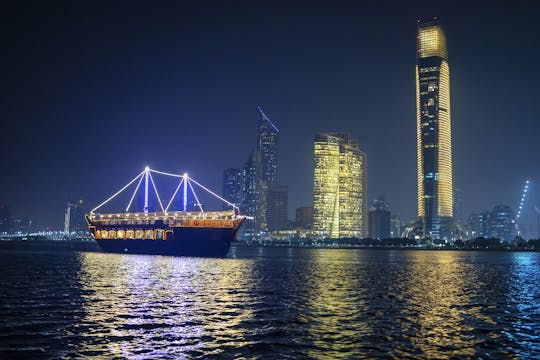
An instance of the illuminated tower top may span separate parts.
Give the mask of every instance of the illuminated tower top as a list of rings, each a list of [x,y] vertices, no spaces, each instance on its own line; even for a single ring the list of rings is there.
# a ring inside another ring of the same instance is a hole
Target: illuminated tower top
[[[435,22],[427,22],[418,24],[417,49],[417,58],[424,58],[436,56],[448,60],[445,34],[442,28]]]
[[[278,138],[279,130],[275,125],[266,115],[262,110],[260,106],[258,109],[260,114],[258,126],[258,151],[260,152],[262,168],[262,180],[268,185],[273,185],[277,184],[278,174]]]

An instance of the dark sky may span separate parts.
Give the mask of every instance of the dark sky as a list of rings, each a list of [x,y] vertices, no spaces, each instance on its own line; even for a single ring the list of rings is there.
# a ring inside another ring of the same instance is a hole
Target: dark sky
[[[76,1],[27,2],[19,1],[2,10],[2,76],[0,161],[1,165],[0,202],[9,204],[15,216],[31,216],[44,225],[61,226],[66,201],[81,198],[91,205],[96,205],[148,165],[172,172],[188,171],[194,178],[220,191],[223,168],[241,166],[255,144],[258,104],[280,128],[280,180],[289,186],[290,209],[312,203],[313,179],[313,135],[319,131],[346,131],[355,136],[368,156],[369,198],[384,194],[392,210],[408,221],[416,216],[415,42],[417,20],[438,16],[447,36],[450,67],[455,186],[463,190],[464,214],[481,211],[501,202],[517,208],[524,179],[532,179],[530,204],[540,204],[540,88],[540,10],[535,2],[435,2],[415,3],[379,1],[366,5],[361,2],[223,1],[164,2]]]

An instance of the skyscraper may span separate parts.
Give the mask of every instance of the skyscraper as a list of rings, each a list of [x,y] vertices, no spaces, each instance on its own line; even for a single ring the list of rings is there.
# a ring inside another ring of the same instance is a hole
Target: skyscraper
[[[387,239],[391,237],[391,214],[389,210],[387,205],[382,197],[380,197],[373,201],[370,208],[368,218],[368,223],[369,237],[375,239]]]
[[[417,157],[418,179],[418,216],[423,220],[424,236],[435,238],[442,238],[446,236],[447,230],[453,216],[452,146],[451,131],[449,69],[445,36],[441,26],[434,22],[419,23],[417,38],[416,93],[417,123]]]
[[[346,134],[330,133],[322,133],[315,136],[314,151],[314,230],[323,236],[332,238],[349,237],[363,237],[367,235],[367,157],[359,148],[357,143]]]
[[[266,220],[268,231],[283,230],[287,228],[288,222],[288,187],[284,185],[270,185],[267,190],[266,202],[267,206]]]
[[[250,156],[244,165],[243,172],[243,199],[241,209],[243,214],[253,217],[255,219],[247,221],[241,229],[241,236],[246,239],[251,239],[259,237],[261,231],[266,231],[266,185],[261,179],[262,170],[261,157],[258,149],[254,149]]]
[[[243,197],[243,173],[241,169],[235,168],[224,169],[223,180],[223,197],[227,200],[239,207],[240,208]],[[232,207],[225,203],[223,205],[223,210],[228,210]]]
[[[276,185],[278,180],[277,174],[278,166],[278,138],[279,130],[265,114],[259,106],[258,108],[260,115],[258,125],[258,149],[260,153],[262,169],[261,176],[266,185]]]

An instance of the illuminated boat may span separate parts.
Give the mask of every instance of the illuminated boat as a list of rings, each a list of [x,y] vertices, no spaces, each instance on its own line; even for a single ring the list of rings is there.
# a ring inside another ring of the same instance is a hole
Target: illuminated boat
[[[248,217],[240,215],[238,207],[217,195],[185,174],[181,175],[166,173],[147,168],[115,194],[91,211],[86,217],[90,231],[100,247],[104,252],[142,254],[209,257],[225,257],[232,243],[236,238],[237,233],[243,223]],[[165,208],[152,178],[151,173],[155,173],[182,178]],[[119,213],[101,213],[96,211],[139,180],[137,185],[125,212]],[[232,207],[230,211],[204,211],[194,190],[193,183]],[[130,206],[144,180],[144,207],[142,212],[129,212]],[[161,208],[160,212],[148,212],[149,183],[155,191],[155,195]],[[174,199],[183,188],[183,211],[169,211]],[[200,211],[187,211],[187,200],[188,188],[192,192]]]

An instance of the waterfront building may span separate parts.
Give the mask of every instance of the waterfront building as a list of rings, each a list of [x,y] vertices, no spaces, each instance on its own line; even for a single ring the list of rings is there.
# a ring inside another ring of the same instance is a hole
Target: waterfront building
[[[448,237],[453,216],[452,142],[451,133],[450,88],[450,73],[448,61],[445,33],[439,24],[435,22],[419,23],[417,37],[416,91],[417,127],[418,215],[422,219],[424,236],[437,239]]]
[[[367,155],[360,150],[358,144],[348,134],[334,133],[320,133],[315,135],[314,148],[314,221],[313,226],[317,235],[331,238],[354,237],[365,237],[367,233]]]
[[[72,232],[79,233],[86,232],[88,228],[85,218],[85,214],[84,203],[82,199],[75,202],[68,202],[65,212],[64,225],[64,232],[68,237]]]
[[[296,216],[295,220],[296,224],[297,227],[303,229],[312,229],[313,225],[313,206],[304,206],[296,209]]]
[[[266,212],[267,231],[285,230],[288,226],[288,187],[284,185],[278,185],[274,184],[268,186],[266,197],[266,203],[267,207]]]
[[[262,169],[261,158],[259,150],[255,148],[244,165],[243,170],[243,198],[241,210],[244,215],[253,217],[253,220],[247,221],[241,229],[239,237],[246,239],[260,238],[261,232],[266,231],[266,184],[261,180]]]
[[[230,202],[239,207],[240,207],[242,202],[243,196],[243,173],[241,169],[237,168],[230,168],[224,170],[223,177],[223,197]],[[223,202],[223,210],[230,210],[231,207],[227,204]]]
[[[387,239],[391,237],[391,214],[389,210],[387,205],[382,197],[380,197],[372,202],[368,216],[368,221],[369,237],[373,239]]]
[[[391,238],[398,238],[402,237],[403,230],[400,218],[398,215],[392,215],[390,221],[390,234]]]
[[[489,237],[493,237],[498,238],[504,241],[511,242],[516,237],[517,233],[516,222],[514,214],[512,210],[509,206],[505,205],[496,205],[490,213],[488,221],[489,231]]]
[[[466,223],[467,230],[469,235],[468,238],[473,239],[479,237],[489,237],[488,223],[490,212],[484,212],[482,213],[474,213],[469,216]]]

